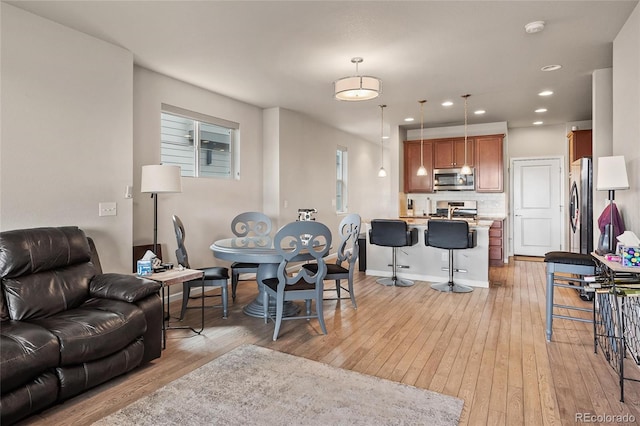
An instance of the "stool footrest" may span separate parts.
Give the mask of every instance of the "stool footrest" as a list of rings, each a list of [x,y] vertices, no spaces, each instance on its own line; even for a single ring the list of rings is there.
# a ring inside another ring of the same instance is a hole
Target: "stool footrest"
[[[591,313],[593,309],[566,305],[554,304],[553,307],[558,308],[569,309],[579,311],[587,312]],[[558,317],[558,315],[554,314],[554,316]]]

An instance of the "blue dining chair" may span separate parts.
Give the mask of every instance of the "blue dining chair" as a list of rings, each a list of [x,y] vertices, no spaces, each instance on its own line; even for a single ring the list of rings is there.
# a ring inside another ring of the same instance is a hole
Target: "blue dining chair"
[[[211,297],[222,297],[221,305],[214,305],[209,307],[216,308],[223,307],[223,318],[227,319],[228,313],[228,280],[229,278],[228,269],[224,267],[208,267],[206,268],[198,268],[204,272],[204,286],[220,287],[221,291],[220,295],[211,295]],[[176,253],[177,260],[179,264],[186,268],[190,268],[187,251],[184,243],[186,235],[182,222],[178,216],[174,215],[172,218],[178,246]],[[192,287],[201,287],[202,283],[200,279],[183,282],[183,289],[182,296],[183,296],[180,320],[184,319],[185,311],[192,308],[187,305],[191,298],[190,294]],[[210,297],[203,294],[192,298]]]
[[[234,235],[239,238],[248,237],[256,237],[267,236],[271,233],[272,225],[270,218],[261,212],[245,212],[238,215],[232,220],[231,229]],[[247,262],[235,262],[231,264],[232,295],[232,299],[235,303],[236,297],[236,290],[240,279],[240,274],[257,274],[259,264]]]
[[[355,266],[358,259],[359,249],[359,244],[358,240],[361,229],[361,217],[357,214],[353,213],[344,217],[339,226],[339,232],[341,240],[337,250],[336,263],[327,263],[327,272],[324,279],[327,281],[335,280],[335,286],[336,298],[325,298],[325,300],[335,300],[346,299],[341,296],[341,289],[349,294],[353,307],[357,309],[357,306],[353,286]],[[306,263],[302,267],[314,273],[317,271],[318,266],[314,263]],[[342,286],[341,280],[347,280],[347,288]],[[324,291],[330,292],[334,290],[329,288]]]
[[[276,234],[274,238],[274,247],[282,259],[277,270],[277,277],[263,279],[264,288],[263,303],[264,319],[266,324],[271,316],[269,312],[269,302],[271,298],[275,299],[275,325],[273,340],[277,340],[283,320],[318,318],[323,334],[327,334],[323,313],[323,283],[327,268],[324,258],[327,254],[331,245],[331,232],[323,223],[311,221],[296,221],[283,226]],[[284,301],[305,300],[306,311],[301,315],[284,317]],[[288,272],[292,262],[298,262],[304,260],[314,260],[318,269],[314,272],[301,268],[296,272]],[[315,299],[315,314],[311,310],[311,304]]]

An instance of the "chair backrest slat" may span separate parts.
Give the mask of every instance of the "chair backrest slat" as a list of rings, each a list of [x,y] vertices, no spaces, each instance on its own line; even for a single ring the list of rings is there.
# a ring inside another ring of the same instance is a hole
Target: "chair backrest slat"
[[[299,221],[287,224],[278,231],[274,238],[274,246],[279,254],[283,259],[278,268],[279,287],[285,285],[294,284],[301,279],[309,283],[314,283],[321,285],[327,269],[324,258],[330,250],[332,238],[330,230],[323,223],[312,221]],[[317,271],[314,273],[303,268],[292,276],[287,273],[287,269],[290,263],[299,261],[310,256],[318,265]]]
[[[346,261],[351,266],[357,261],[359,252],[359,241],[358,241],[361,228],[361,217],[357,214],[353,213],[348,215],[341,221],[339,230],[341,241],[337,251],[337,257],[336,264],[339,265]]]

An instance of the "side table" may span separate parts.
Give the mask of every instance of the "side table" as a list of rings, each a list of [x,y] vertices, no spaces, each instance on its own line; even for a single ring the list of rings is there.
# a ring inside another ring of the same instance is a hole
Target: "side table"
[[[171,329],[189,329],[199,335],[204,329],[204,297],[201,298],[202,303],[201,308],[201,326],[199,331],[189,326],[170,326],[169,287],[176,284],[181,284],[185,282],[194,280],[201,279],[202,289],[202,293],[204,296],[204,272],[200,270],[188,269],[172,269],[167,271],[156,273],[143,277],[161,283],[162,304],[166,309],[166,314],[163,313],[163,323],[162,327],[163,339],[163,349],[166,349],[166,330]]]
[[[601,264],[605,279],[601,289],[597,289],[593,307],[594,311],[594,349],[596,353],[599,345],[607,361],[617,374],[619,379],[620,395],[620,401],[624,403],[624,381],[640,381],[626,376],[624,369],[625,359],[628,353],[632,355],[636,365],[640,365],[640,297],[640,269],[633,267],[625,267],[616,262],[608,261],[602,256],[592,253],[593,257]]]

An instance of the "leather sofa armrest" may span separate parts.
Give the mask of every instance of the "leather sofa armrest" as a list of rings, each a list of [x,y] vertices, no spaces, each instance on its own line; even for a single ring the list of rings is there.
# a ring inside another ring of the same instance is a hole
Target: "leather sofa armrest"
[[[91,297],[120,300],[131,303],[143,299],[152,294],[157,294],[161,287],[161,284],[155,281],[141,278],[131,275],[112,273],[98,274],[92,279],[89,289]]]

